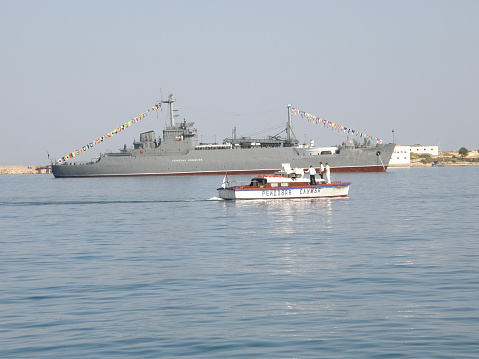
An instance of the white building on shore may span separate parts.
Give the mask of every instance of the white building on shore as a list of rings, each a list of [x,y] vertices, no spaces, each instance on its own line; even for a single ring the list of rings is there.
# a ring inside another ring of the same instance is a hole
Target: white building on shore
[[[395,149],[394,150],[389,163],[392,164],[409,164],[410,162],[410,146],[408,146],[396,145]]]
[[[410,148],[410,152],[413,153],[420,155],[421,154],[429,154],[432,156],[438,156],[439,154],[438,146],[427,146],[419,145],[415,145],[413,146],[409,146]]]
[[[393,165],[398,164],[410,164],[410,154],[416,154],[420,155],[423,154],[428,154],[436,158],[439,154],[438,146],[426,146],[418,145],[410,146],[396,145],[392,155],[389,163]]]

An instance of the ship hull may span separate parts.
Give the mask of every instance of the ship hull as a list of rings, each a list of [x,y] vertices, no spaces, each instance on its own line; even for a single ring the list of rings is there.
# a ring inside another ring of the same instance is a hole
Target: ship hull
[[[311,165],[318,168],[320,161],[324,164],[329,163],[332,172],[385,172],[394,149],[394,144],[382,144],[374,147],[364,148],[342,148],[338,153],[315,155],[300,155],[294,147],[234,149],[200,150],[191,150],[185,154],[172,155],[172,154],[165,155],[155,149],[140,152],[136,151],[123,154],[102,154],[97,161],[83,164],[73,163],[56,164],[52,166],[52,173],[57,178],[88,177],[146,176],[216,175],[225,174],[268,174],[279,170],[282,163],[288,162],[297,167],[307,168]]]

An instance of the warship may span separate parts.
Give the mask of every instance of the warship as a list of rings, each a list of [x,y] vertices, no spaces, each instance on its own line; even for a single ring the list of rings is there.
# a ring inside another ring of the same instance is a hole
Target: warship
[[[126,146],[118,152],[101,153],[98,157],[88,162],[52,162],[52,172],[55,178],[133,176],[204,175],[218,175],[271,174],[281,169],[284,162],[299,168],[320,167],[320,162],[329,164],[332,172],[386,172],[395,145],[391,143],[374,145],[360,144],[355,141],[347,140],[340,145],[325,147],[315,147],[313,141],[300,145],[292,130],[291,117],[291,105],[288,105],[288,118],[283,136],[276,135],[258,139],[247,137],[237,138],[234,130],[232,137],[224,139],[222,143],[200,143],[194,123],[186,120],[176,123],[177,111],[174,107],[175,98],[170,94],[167,100],[160,101],[168,105],[168,123],[165,127],[162,138],[156,136],[153,130],[141,133],[138,141],[133,141],[133,147]]]

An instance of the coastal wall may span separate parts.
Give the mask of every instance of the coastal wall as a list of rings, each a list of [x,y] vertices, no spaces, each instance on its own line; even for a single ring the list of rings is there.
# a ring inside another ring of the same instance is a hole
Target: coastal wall
[[[0,175],[3,174],[46,174],[51,173],[51,166],[0,166]]]

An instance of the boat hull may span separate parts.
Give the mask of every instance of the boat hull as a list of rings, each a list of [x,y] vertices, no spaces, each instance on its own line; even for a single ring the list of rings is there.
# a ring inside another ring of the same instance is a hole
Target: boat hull
[[[314,185],[279,188],[218,188],[218,194],[220,198],[227,200],[246,200],[269,199],[292,199],[323,198],[346,197],[348,196],[350,183],[343,182],[328,184]]]

